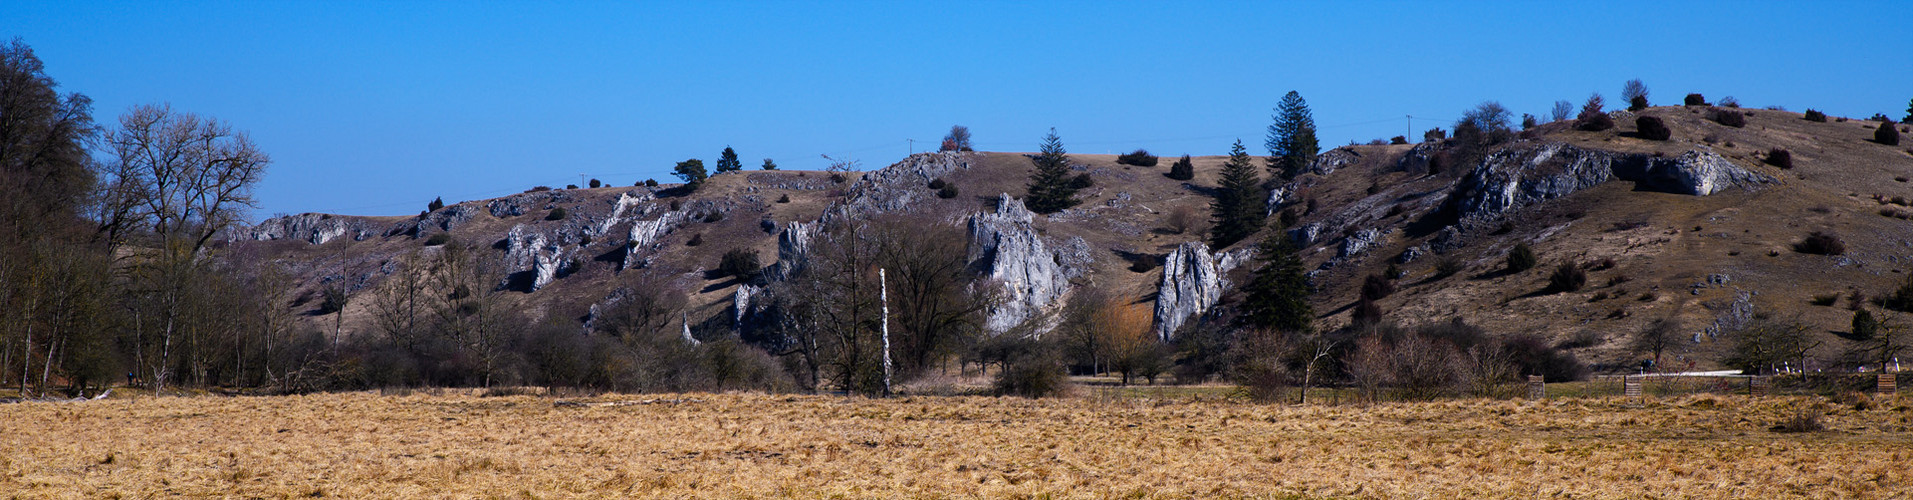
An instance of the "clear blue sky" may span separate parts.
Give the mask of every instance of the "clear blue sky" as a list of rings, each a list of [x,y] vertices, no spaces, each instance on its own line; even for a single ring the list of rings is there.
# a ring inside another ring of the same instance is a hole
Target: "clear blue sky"
[[[175,108],[220,118],[249,133],[275,160],[256,194],[263,207],[254,216],[314,211],[373,215],[414,214],[436,195],[452,202],[576,182],[580,172],[623,186],[649,177],[668,182],[672,163],[695,156],[710,164],[727,144],[736,148],[750,169],[769,156],[785,168],[821,169],[823,152],[878,168],[934,143],[953,124],[968,125],[980,149],[1029,152],[1053,126],[1073,153],[1107,153],[1145,147],[1158,154],[1222,154],[1238,136],[1257,153],[1272,109],[1286,91],[1298,89],[1311,105],[1325,146],[1407,134],[1448,123],[1477,102],[1496,99],[1518,113],[1545,114],[1555,100],[1581,101],[1593,91],[1615,98],[1626,79],[1642,78],[1656,103],[1675,103],[1688,92],[1848,116],[1903,115],[1913,89],[1913,2],[1482,2],[1139,3],[797,2],[55,2],[0,1],[0,36],[24,38],[64,90],[92,96],[97,120],[109,124],[135,104],[170,102]]]

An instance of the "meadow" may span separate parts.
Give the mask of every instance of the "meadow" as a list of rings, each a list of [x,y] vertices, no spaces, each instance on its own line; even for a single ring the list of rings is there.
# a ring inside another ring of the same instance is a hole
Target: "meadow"
[[[762,394],[607,395],[570,399],[526,395],[485,397],[471,390],[389,395],[374,392],[254,397],[126,397],[84,402],[0,404],[0,498],[243,497],[452,498],[1479,498],[1904,498],[1913,485],[1905,464],[1913,457],[1913,400],[1877,397],[1687,395],[1631,405],[1619,398],[1561,398],[1537,401],[1470,399],[1409,403],[1318,405],[1260,404],[1196,394],[1088,391],[1067,398],[913,397],[882,399]],[[1771,428],[1803,414],[1818,415],[1824,431],[1788,433]]]

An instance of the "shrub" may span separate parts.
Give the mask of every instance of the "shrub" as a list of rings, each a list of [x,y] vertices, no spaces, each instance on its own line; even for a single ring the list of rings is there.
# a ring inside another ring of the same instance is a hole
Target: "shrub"
[[[1396,264],[1391,262],[1385,269],[1382,276],[1390,280],[1396,280],[1400,279],[1404,276],[1404,272]]]
[[[1557,293],[1577,291],[1584,287],[1587,281],[1587,275],[1580,267],[1570,263],[1563,263],[1550,275],[1548,291]]]
[[[1151,155],[1144,149],[1138,149],[1134,151],[1117,157],[1117,163],[1122,164],[1149,167],[1157,166],[1159,160],[1158,157]]]
[[[1873,339],[1880,331],[1882,324],[1868,311],[1864,309],[1855,311],[1850,324],[1850,331],[1852,338],[1864,341]]]
[[[701,233],[693,234],[693,237],[686,242],[686,245],[693,247],[701,245],[703,242]]]
[[[1183,181],[1187,181],[1193,179],[1194,174],[1192,161],[1189,155],[1183,155],[1177,162],[1172,165],[1166,176],[1171,179]]]
[[[1389,143],[1395,145],[1404,145],[1408,143],[1405,137],[1399,135],[1391,138]]]
[[[1521,127],[1524,131],[1538,126],[1538,119],[1533,115],[1524,113],[1522,116]]]
[[[1464,265],[1458,258],[1451,256],[1446,256],[1436,261],[1435,266],[1436,278],[1441,278],[1451,276],[1459,273],[1465,269]]]
[[[1684,97],[1684,105],[1689,106],[1704,106],[1708,105],[1702,95],[1698,93],[1690,93]]]
[[[444,203],[442,201],[442,197],[437,197],[432,201],[428,203],[428,212],[434,212],[444,207]]]
[[[1711,119],[1716,122],[1722,125],[1737,128],[1745,127],[1745,116],[1737,111],[1726,109],[1716,109],[1711,114]]]
[[[722,221],[725,217],[724,212],[718,211],[714,211],[706,214],[701,220],[705,223],[714,223]]]
[[[428,237],[424,244],[427,246],[437,246],[449,243],[452,239],[449,233],[440,232]]]
[[[1650,106],[1645,96],[1636,96],[1629,99],[1629,111],[1639,111]]]
[[[1383,275],[1375,274],[1371,274],[1366,277],[1360,291],[1360,295],[1363,299],[1370,300],[1379,300],[1387,297],[1396,292],[1396,286],[1392,281]]]
[[[1046,345],[1034,340],[1018,342],[1025,345],[1009,353],[1002,369],[992,382],[995,394],[1035,398],[1056,395],[1064,391],[1067,382],[1065,370],[1057,358]]]
[[[728,251],[722,256],[717,270],[720,277],[736,277],[742,279],[747,279],[762,268],[757,251],[739,248]]]
[[[1880,298],[1880,304],[1888,309],[1903,312],[1913,312],[1913,276],[1909,276],[1894,292]],[[1850,297],[1850,307],[1858,311],[1863,306],[1865,297],[1856,289]]]
[[[1651,116],[1641,116],[1636,119],[1636,124],[1639,136],[1645,139],[1660,141],[1665,141],[1671,138],[1671,131],[1660,118]]]
[[[1447,132],[1443,129],[1439,127],[1435,127],[1424,132],[1424,142],[1433,142],[1443,140],[1447,138]]]
[[[603,186],[602,182],[598,179],[590,179],[588,183],[590,188],[598,188]]]
[[[946,181],[941,178],[936,178],[938,179],[934,179],[927,184],[927,188],[932,190],[936,190],[940,189],[946,185]]]
[[[579,186],[574,184],[568,184],[566,187],[567,190],[572,190],[579,189]]]
[[[1826,255],[1840,255],[1844,253],[1845,248],[1843,243],[1839,237],[1831,233],[1821,232],[1813,232],[1802,241],[1794,245],[1794,250],[1803,253]]]
[[[1089,173],[1082,173],[1071,178],[1068,185],[1072,189],[1085,189],[1093,186],[1094,182]]]
[[[1501,349],[1522,375],[1542,375],[1547,382],[1565,382],[1579,380],[1586,376],[1587,368],[1573,354],[1551,346],[1537,335],[1524,333],[1515,335],[1504,340]]]
[[[946,184],[937,190],[938,197],[944,199],[952,199],[959,196],[959,190],[957,186],[953,184]]]
[[[1900,135],[1896,126],[1890,123],[1882,123],[1877,129],[1874,138],[1875,142],[1885,145],[1894,146],[1900,144]]]
[[[1731,96],[1720,98],[1718,104],[1723,107],[1736,109],[1740,107],[1740,104],[1737,99]]]
[[[1837,301],[1840,295],[1837,293],[1833,293],[1829,294],[1822,294],[1813,296],[1810,302],[1812,305],[1821,306],[1833,306]]]
[[[538,192],[549,191],[553,188],[546,186],[535,186],[531,188],[524,192],[528,193],[533,192]]]
[[[1764,161],[1769,164],[1784,169],[1790,169],[1794,167],[1790,151],[1782,148],[1771,148]]]
[[[1827,121],[1827,116],[1822,112],[1812,109],[1808,109],[1803,113],[1803,118],[1808,121],[1819,122],[1823,123]]]
[[[1517,273],[1525,271],[1534,267],[1537,263],[1537,257],[1534,251],[1525,243],[1518,243],[1515,247],[1508,252],[1506,256],[1506,270],[1510,273]]]
[[[789,203],[791,200],[788,194],[782,194],[776,202],[779,203]]]
[[[1825,430],[1825,426],[1821,421],[1821,413],[1803,410],[1775,425],[1769,428],[1770,432],[1783,433],[1798,433],[1817,432]]]
[[[1610,129],[1615,126],[1613,119],[1602,110],[1602,105],[1600,96],[1596,94],[1591,96],[1577,117],[1574,124],[1575,129],[1585,131],[1602,131]]]
[[[562,220],[566,218],[568,214],[566,210],[562,207],[556,207],[549,212],[545,218],[545,220],[552,221]]]

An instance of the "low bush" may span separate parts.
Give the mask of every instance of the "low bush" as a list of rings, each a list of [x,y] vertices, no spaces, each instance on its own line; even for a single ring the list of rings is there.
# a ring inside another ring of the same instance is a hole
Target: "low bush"
[[[1464,263],[1458,258],[1451,256],[1445,256],[1436,261],[1434,267],[1435,274],[1438,279],[1443,278],[1457,274],[1463,271],[1465,267]]]
[[[579,186],[574,184],[568,184],[566,187],[567,190],[574,190],[579,189]]]
[[[1638,95],[1631,98],[1629,102],[1629,111],[1639,111],[1650,106],[1645,96]]]
[[[535,186],[525,191],[526,193],[534,192],[538,192],[549,191],[553,189],[551,187],[545,186]]]
[[[776,202],[779,203],[790,203],[790,197],[786,194],[782,194]]]
[[[1185,181],[1193,179],[1194,174],[1192,161],[1189,155],[1183,155],[1180,159],[1171,166],[1169,172],[1165,174],[1168,178],[1176,180]]]
[[[703,242],[701,233],[693,234],[693,237],[686,242],[686,245],[693,247],[701,245]]]
[[[1443,140],[1447,138],[1447,131],[1439,127],[1435,127],[1424,132],[1424,142],[1433,142]]]
[[[1735,97],[1728,96],[1720,99],[1717,105],[1724,107],[1738,109],[1740,104]]]
[[[1794,250],[1801,253],[1828,255],[1842,255],[1845,250],[1844,244],[1838,236],[1828,232],[1813,232],[1802,241],[1794,245]]]
[[[1138,149],[1134,151],[1117,157],[1117,163],[1122,164],[1148,167],[1152,167],[1157,165],[1159,161],[1158,157],[1151,155],[1144,149]]]
[[[598,188],[603,186],[602,182],[598,179],[590,179],[588,184],[590,188]]]
[[[1024,340],[1007,354],[1003,369],[997,374],[992,384],[995,394],[1033,398],[1058,395],[1067,388],[1067,376],[1064,368],[1049,346],[1037,340]]]
[[[1828,294],[1821,294],[1813,296],[1810,302],[1812,305],[1821,306],[1832,306],[1837,302],[1840,295],[1839,293],[1832,293]]]
[[[1594,112],[1583,112],[1576,119],[1574,123],[1574,128],[1578,130],[1596,132],[1611,129],[1615,126],[1613,119],[1605,113],[1596,111]]]
[[[959,194],[959,190],[957,186],[953,184],[946,184],[937,190],[938,197],[944,199],[951,199],[956,198]]]
[[[1636,119],[1636,124],[1639,136],[1644,139],[1660,141],[1665,141],[1671,138],[1671,131],[1660,118],[1651,116],[1641,116]]]
[[[449,243],[452,239],[449,233],[440,232],[428,237],[424,244],[427,246],[439,246]]]
[[[1741,112],[1729,109],[1716,109],[1711,114],[1710,119],[1722,125],[1736,128],[1740,128],[1746,125],[1745,117]]]
[[[1823,123],[1827,121],[1827,116],[1822,112],[1812,109],[1808,109],[1803,113],[1803,118],[1808,121],[1819,122]]]
[[[1069,186],[1072,189],[1085,189],[1094,186],[1094,181],[1088,173],[1082,173],[1070,179]]]
[[[746,280],[763,268],[757,251],[739,248],[728,251],[722,256],[717,270],[720,277],[735,277]]]
[[[926,187],[929,189],[934,190],[940,189],[946,185],[946,181],[941,178],[937,178],[929,182]]]
[[[1508,252],[1505,260],[1507,273],[1517,273],[1525,271],[1534,267],[1537,263],[1537,257],[1534,251],[1525,243],[1518,243],[1515,247]]]
[[[1784,169],[1790,169],[1794,166],[1790,151],[1782,148],[1771,148],[1764,160],[1766,163]]]
[[[1896,126],[1890,123],[1882,123],[1876,130],[1874,141],[1884,145],[1895,146],[1899,144],[1901,138]]]
[[[1702,95],[1698,93],[1690,93],[1685,96],[1684,101],[1684,105],[1689,106],[1704,106],[1708,105]]]
[[[1396,292],[1396,286],[1391,280],[1384,276],[1379,274],[1371,274],[1366,277],[1360,291],[1360,296],[1365,299],[1370,300],[1380,300],[1389,296]]]
[[[567,211],[562,207],[556,207],[549,211],[545,219],[549,221],[556,221],[565,219],[568,215]]]
[[[1408,143],[1405,137],[1399,135],[1391,138],[1390,140],[1390,144],[1397,145],[1404,145]]]
[[[1586,272],[1572,263],[1563,263],[1556,268],[1549,278],[1548,292],[1557,293],[1578,291],[1586,285],[1587,279]]]

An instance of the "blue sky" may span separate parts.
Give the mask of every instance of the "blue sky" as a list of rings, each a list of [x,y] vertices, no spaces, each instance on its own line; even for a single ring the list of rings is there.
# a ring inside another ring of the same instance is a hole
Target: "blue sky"
[[[930,146],[953,124],[968,125],[982,150],[1030,151],[1053,126],[1073,153],[1107,153],[1143,147],[1159,154],[1223,154],[1237,137],[1258,152],[1272,109],[1287,90],[1298,90],[1311,104],[1325,147],[1447,125],[1474,103],[1496,99],[1517,113],[1545,114],[1555,100],[1579,102],[1595,91],[1614,101],[1625,80],[1644,79],[1656,104],[1675,103],[1688,92],[1848,116],[1903,115],[1913,91],[1913,2],[1306,2],[1059,2],[1034,5],[1005,2],[50,2],[0,1],[0,36],[24,38],[64,90],[92,96],[97,120],[109,124],[132,105],[161,102],[232,123],[273,156],[254,217],[313,211],[373,215],[414,214],[436,195],[452,202],[578,182],[580,172],[622,186],[651,177],[667,182],[674,161],[695,157],[711,162],[729,144],[751,169],[768,156],[785,168],[822,169],[824,153],[877,168]]]

